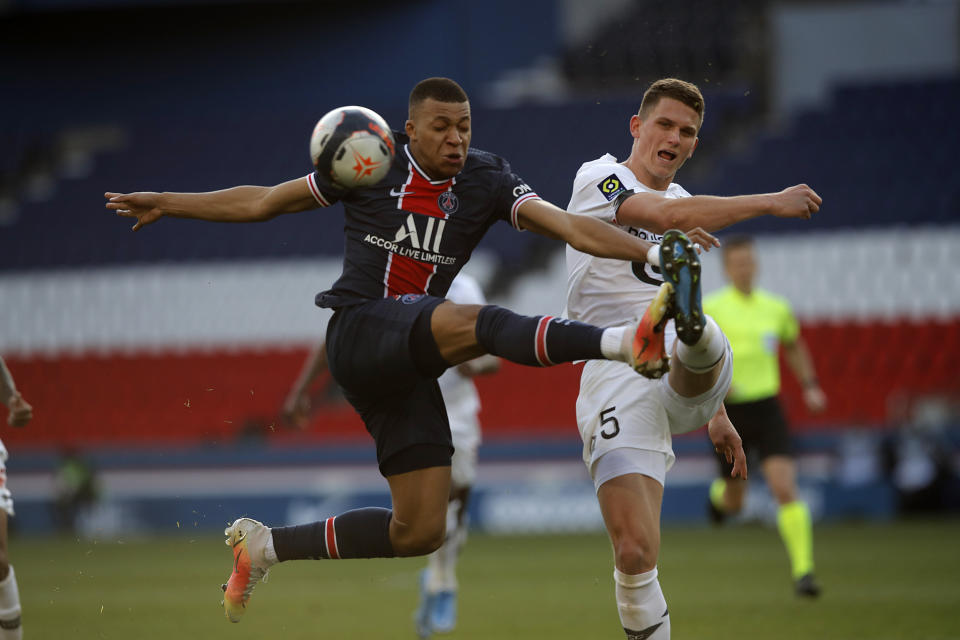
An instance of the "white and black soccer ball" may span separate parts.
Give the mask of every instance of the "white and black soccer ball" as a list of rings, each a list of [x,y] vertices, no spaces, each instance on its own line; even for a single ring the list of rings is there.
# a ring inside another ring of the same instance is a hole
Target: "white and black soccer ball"
[[[389,126],[381,116],[372,110],[359,106],[344,106],[330,111],[319,120],[313,131],[310,142],[310,154],[315,168],[323,175],[328,176],[336,183],[348,189],[356,187],[374,185],[383,179],[388,172],[395,154],[395,142]]]

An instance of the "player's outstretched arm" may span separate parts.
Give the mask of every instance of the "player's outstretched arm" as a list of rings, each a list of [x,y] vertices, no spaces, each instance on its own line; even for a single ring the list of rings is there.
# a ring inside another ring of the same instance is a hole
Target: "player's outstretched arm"
[[[804,401],[809,411],[816,414],[826,409],[827,398],[818,381],[812,357],[802,337],[798,337],[795,341],[783,344],[784,350],[784,357],[789,367],[802,387]]]
[[[219,222],[255,222],[268,220],[281,214],[298,212],[318,207],[305,178],[298,178],[271,187],[257,186],[239,186],[222,190],[202,193],[138,192],[125,194],[112,192],[104,193],[107,199],[106,208],[115,211],[118,215],[135,219],[134,232],[164,216],[198,219]]]
[[[307,357],[295,382],[284,401],[281,411],[284,420],[302,429],[308,425],[311,407],[309,392],[310,387],[320,375],[328,370],[328,361],[325,343],[320,343]]]
[[[708,434],[716,452],[724,457],[727,462],[734,464],[730,477],[747,479],[747,464],[741,438],[726,413],[725,407],[722,403],[720,408],[708,424]]]
[[[661,234],[670,228],[687,229],[699,227],[712,232],[740,222],[765,215],[788,218],[808,219],[819,210],[822,200],[814,190],[805,184],[799,184],[775,193],[727,197],[703,195],[680,198],[665,198],[659,195],[645,192],[632,195],[621,204],[617,212],[617,219],[620,224],[639,227]]]
[[[629,234],[610,224],[589,216],[572,214],[548,202],[541,200],[530,200],[523,203],[518,210],[518,220],[521,227],[548,237],[562,240],[575,249],[595,256],[641,262],[646,262],[651,247],[658,246]],[[703,229],[695,228],[686,233],[689,238],[708,250],[712,247],[719,246],[719,241]]]

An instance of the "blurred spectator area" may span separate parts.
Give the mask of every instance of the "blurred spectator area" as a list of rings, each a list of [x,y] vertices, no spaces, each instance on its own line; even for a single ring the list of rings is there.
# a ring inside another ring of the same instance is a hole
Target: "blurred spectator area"
[[[67,443],[79,446],[159,442],[169,445],[227,443],[248,437],[276,443],[305,441],[326,442],[367,438],[353,410],[338,396],[318,389],[315,398],[317,413],[307,433],[298,433],[280,421],[279,408],[308,351],[306,347],[213,349],[202,351],[62,356],[54,358],[9,358],[9,363],[24,394],[36,408],[36,417],[29,429],[4,431],[4,441],[13,446]],[[960,382],[955,371],[960,351],[960,323],[949,321],[903,321],[884,323],[840,322],[805,323],[802,328],[830,402],[826,413],[812,416],[804,409],[799,389],[788,370],[783,372],[785,406],[797,430],[842,426],[885,428],[902,415],[902,406],[915,396],[938,395],[960,398]],[[478,380],[483,400],[483,432],[494,438],[542,434],[554,437],[569,437],[575,432],[574,409],[580,367],[564,365],[531,372],[529,368],[507,363],[498,375]]]
[[[214,111],[164,126],[142,122],[118,122],[93,129],[65,129],[47,146],[33,142],[10,156],[0,196],[0,269],[16,270],[132,262],[337,255],[342,251],[342,216],[338,209],[282,218],[261,226],[220,226],[189,222],[161,223],[134,237],[128,233],[129,224],[102,209],[102,193],[107,190],[209,190],[233,184],[272,184],[310,172],[306,141],[316,113],[296,118],[266,118],[238,110],[218,118]],[[939,128],[936,139],[922,145],[912,133],[917,103],[925,104],[924,117],[943,123],[960,95],[960,79],[949,79],[837,88],[828,107],[803,113],[780,132],[762,134],[743,148],[724,153],[716,147],[702,164],[696,153],[678,179],[690,192],[727,195],[778,190],[801,180],[813,185],[826,201],[823,211],[807,225],[767,217],[742,226],[745,231],[783,232],[956,223],[960,209],[960,169],[949,159],[960,135],[954,127]],[[622,98],[551,106],[526,105],[509,109],[474,108],[474,146],[500,153],[544,197],[562,206],[569,200],[571,179],[582,162],[610,152],[624,159],[629,153],[628,120],[638,104]],[[738,91],[707,91],[708,116],[699,143],[706,153],[715,144],[710,123],[750,111],[750,100]],[[530,234],[520,234],[498,224],[482,246],[517,268],[535,241]],[[405,119],[402,108],[380,109],[395,128]],[[336,106],[326,102],[317,112]]]

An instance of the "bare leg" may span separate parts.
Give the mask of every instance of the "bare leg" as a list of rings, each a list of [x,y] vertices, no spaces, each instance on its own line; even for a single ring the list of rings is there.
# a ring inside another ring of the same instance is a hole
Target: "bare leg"
[[[450,466],[439,466],[393,475],[387,478],[391,492],[393,511],[389,532],[394,551],[398,556],[409,556],[422,555],[432,552],[442,544],[445,534],[447,504],[450,493]]]
[[[797,500],[795,463],[791,457],[782,455],[771,455],[764,459],[762,463],[763,473],[771,493],[780,506],[788,504]]]
[[[442,358],[453,366],[487,353],[478,342],[476,335],[476,327],[477,317],[483,306],[477,305],[461,305],[446,301],[436,307],[431,318],[431,329]]]
[[[670,621],[666,603],[658,581],[656,568],[660,543],[659,525],[663,488],[656,480],[642,474],[632,473],[616,477],[604,483],[598,490],[598,498],[606,526],[614,549],[615,563],[614,575],[616,600],[621,622],[628,639],[670,639]]]

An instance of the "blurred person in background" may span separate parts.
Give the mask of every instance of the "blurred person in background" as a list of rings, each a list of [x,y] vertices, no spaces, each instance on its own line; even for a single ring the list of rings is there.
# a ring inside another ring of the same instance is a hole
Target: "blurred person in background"
[[[21,611],[20,598],[14,568],[9,562],[8,545],[8,518],[15,515],[12,495],[6,484],[6,461],[9,456],[4,445],[0,441],[0,640],[17,640],[22,638]],[[16,388],[13,378],[3,359],[0,357],[0,400],[8,408],[7,424],[16,427],[23,427],[32,419],[33,409]]]
[[[756,287],[757,262],[752,238],[745,236],[724,238],[723,263],[729,285],[705,298],[703,307],[723,329],[732,345],[734,366],[733,379],[726,400],[728,414],[740,432],[747,456],[756,456],[770,491],[778,505],[777,521],[780,534],[788,554],[796,593],[801,596],[817,597],[821,591],[814,574],[812,521],[808,506],[798,498],[795,466],[787,421],[778,398],[780,387],[779,347],[783,346],[785,361],[802,386],[805,405],[811,412],[818,413],[826,408],[826,397],[819,384],[812,359],[799,331],[798,323],[787,300]],[[712,520],[717,523],[742,510],[747,489],[747,481],[729,477],[729,466],[724,459],[719,459],[721,475],[711,484],[708,507]]]
[[[725,329],[704,312],[701,303],[699,250],[674,229],[701,229],[709,232],[762,215],[808,220],[819,208],[822,199],[806,185],[796,185],[777,193],[724,197],[690,194],[674,181],[677,173],[696,148],[704,114],[704,96],[694,84],[670,77],[655,81],[644,94],[638,113],[630,117],[631,152],[622,163],[609,153],[581,165],[575,178],[568,210],[601,221],[647,241],[660,242],[660,261],[635,262],[597,258],[567,247],[567,312],[572,319],[611,326],[625,322],[639,309],[646,309],[642,321],[655,327],[650,345],[642,345],[665,362],[660,380],[639,378],[616,362],[587,362],[582,372],[576,408],[577,420],[584,446],[583,457],[594,483],[602,514],[613,548],[615,597],[622,626],[629,640],[665,640],[671,636],[671,620],[659,580],[660,518],[666,474],[675,461],[671,436],[706,426],[714,449],[727,461],[730,477],[746,478],[746,464],[736,421],[724,411],[723,401],[735,373]]]
[[[99,494],[96,473],[89,461],[85,459],[75,447],[67,447],[63,451],[56,474],[55,483],[56,488],[55,519],[61,534],[74,534],[77,530],[78,520],[82,514],[95,504]]]
[[[283,215],[344,203],[345,241],[343,272],[332,288],[316,295],[316,305],[335,310],[327,328],[326,340],[329,369],[375,441],[379,468],[390,488],[392,508],[365,507],[305,525],[272,528],[248,517],[237,518],[225,531],[234,559],[230,576],[223,586],[225,616],[237,623],[246,611],[253,588],[276,563],[293,560],[423,556],[439,548],[444,539],[451,478],[452,438],[437,379],[448,368],[488,353],[526,366],[547,366],[581,360],[605,359],[626,362],[637,372],[648,376],[646,355],[636,345],[657,340],[652,327],[641,322],[602,327],[548,315],[526,317],[496,305],[460,305],[444,298],[452,281],[493,223],[502,222],[567,243],[586,253],[640,263],[656,259],[655,245],[587,216],[576,216],[542,200],[500,156],[470,148],[472,126],[470,101],[461,87],[448,78],[427,78],[411,90],[405,132],[393,133],[398,148],[387,176],[377,185],[346,190],[321,170],[272,186],[239,186],[206,193],[106,192],[106,209],[136,220],[134,231],[168,216],[222,222],[261,222]],[[690,238],[702,243],[716,243],[715,237],[695,229]],[[422,251],[419,239],[429,235],[431,251]]]
[[[488,354],[448,369],[438,380],[449,420],[454,448],[451,470],[451,490],[447,513],[446,537],[441,547],[427,556],[427,566],[420,576],[420,603],[413,617],[419,638],[428,638],[434,633],[450,633],[456,626],[458,585],[456,570],[458,558],[467,538],[469,500],[477,469],[477,453],[482,438],[479,420],[480,400],[473,377],[495,373],[500,367],[499,359]],[[322,343],[310,353],[283,406],[284,419],[303,428],[307,424],[311,406],[309,390],[318,377],[327,371],[326,348]],[[487,304],[478,282],[472,277],[460,272],[453,281],[446,298],[460,304]]]

